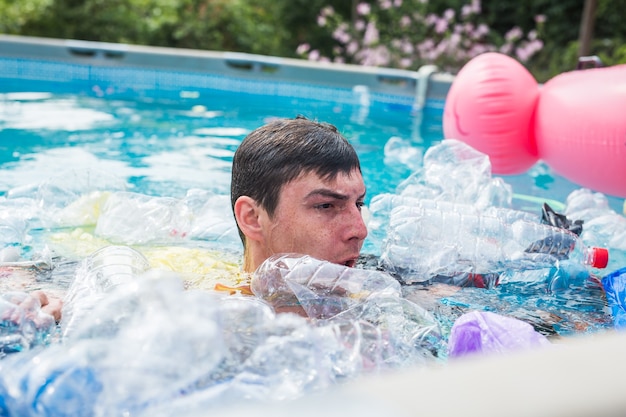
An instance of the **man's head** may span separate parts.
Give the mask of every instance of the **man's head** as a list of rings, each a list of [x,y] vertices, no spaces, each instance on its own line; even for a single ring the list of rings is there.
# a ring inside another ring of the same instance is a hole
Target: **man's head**
[[[244,140],[235,153],[232,170],[231,202],[244,247],[244,269],[254,270],[263,259],[275,253],[288,252],[302,253],[334,262],[352,264],[360,249],[367,233],[360,212],[365,192],[359,160],[355,150],[333,125],[319,123],[303,118],[275,120],[251,132]]]

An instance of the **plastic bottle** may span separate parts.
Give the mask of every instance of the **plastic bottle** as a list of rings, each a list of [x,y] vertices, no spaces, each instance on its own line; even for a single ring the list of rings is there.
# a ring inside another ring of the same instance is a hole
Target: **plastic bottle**
[[[141,253],[127,246],[107,246],[100,249],[82,261],[77,268],[75,277],[64,300],[61,324],[62,334],[64,338],[69,336],[80,323],[84,317],[90,313],[103,295],[119,285],[146,271],[150,268],[149,262]]]
[[[463,213],[480,214],[497,217],[508,223],[511,223],[520,219],[535,222],[540,220],[539,216],[530,212],[503,207],[490,206],[484,207],[466,203],[415,197],[410,195],[386,194],[379,194],[374,197],[369,206],[371,217],[368,226],[371,232],[369,240],[382,247],[389,224],[392,211],[395,218],[419,216],[424,208]]]
[[[381,271],[352,268],[316,259],[306,255],[292,254],[280,254],[269,258],[254,273],[250,286],[253,293],[271,304],[277,312],[292,312],[311,318],[326,319],[348,309],[374,293],[383,294],[399,297],[401,293],[400,284],[391,276]]]
[[[394,210],[394,216],[399,216],[402,214],[406,216],[414,216],[419,214],[421,210],[425,208],[462,213],[484,214],[485,215],[498,217],[508,223],[511,223],[518,220],[539,221],[539,216],[530,212],[502,207],[491,206],[483,208],[467,203],[453,202],[445,200],[435,200],[395,194],[381,194],[374,197],[370,205],[370,212],[387,216]]]
[[[365,355],[375,368],[402,365],[430,359],[441,354],[442,344],[441,331],[437,320],[427,311],[418,305],[402,297],[400,283],[394,278],[383,271],[352,268],[298,254],[279,254],[269,258],[257,268],[251,281],[251,289],[255,295],[269,303],[277,313],[292,312],[311,319],[319,325],[333,327],[332,331],[347,350],[340,354],[333,354],[334,359],[344,355],[351,357],[361,350],[357,356]]]
[[[588,242],[594,243],[611,249],[611,259],[607,269],[612,270],[620,268],[626,265],[626,216],[615,211],[611,206],[607,197],[600,193],[594,192],[588,189],[579,189],[574,191],[567,197],[566,204],[565,213],[569,216],[584,220],[584,230],[581,236]]]
[[[395,211],[391,212],[388,235],[382,251],[381,262],[384,267],[400,276],[406,283],[426,281],[437,275],[453,276],[462,273],[484,274],[512,269],[523,270],[547,267],[568,259],[593,268],[605,268],[608,261],[608,251],[603,248],[587,248],[577,235],[567,230],[522,219],[511,222],[505,219],[472,211],[465,213],[453,210],[422,208],[414,216],[407,216]]]
[[[77,347],[71,351],[65,350],[62,345],[57,344],[43,349],[34,350],[18,355],[13,355],[0,362],[0,416],[11,416],[52,417],[89,416],[99,415],[94,411],[99,403],[99,396],[103,387],[94,368],[89,364],[90,359],[84,346]]]
[[[155,197],[133,192],[116,192],[109,196],[103,206],[94,231],[94,235],[119,244],[130,245],[166,243],[182,241],[188,238],[190,233],[192,216],[190,210],[181,200],[171,197]]]

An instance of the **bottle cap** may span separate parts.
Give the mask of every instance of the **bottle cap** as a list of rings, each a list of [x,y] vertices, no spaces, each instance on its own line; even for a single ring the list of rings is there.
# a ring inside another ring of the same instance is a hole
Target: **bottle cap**
[[[592,263],[592,267],[599,268],[604,268],[606,267],[608,263],[609,255],[608,250],[605,248],[594,247],[592,249],[594,253],[594,255]]]

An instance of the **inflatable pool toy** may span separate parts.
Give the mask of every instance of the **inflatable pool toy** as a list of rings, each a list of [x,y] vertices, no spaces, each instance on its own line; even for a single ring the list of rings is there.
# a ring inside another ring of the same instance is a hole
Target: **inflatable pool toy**
[[[504,55],[489,53],[480,55],[467,63],[461,70],[455,79],[448,93],[444,110],[443,125],[445,138],[459,139],[490,157],[493,173],[502,174],[517,174],[525,171],[533,165],[538,159],[531,121],[539,95],[539,88],[537,83],[529,72],[514,59]]]
[[[626,118],[623,113],[626,108],[626,65],[573,71],[561,74],[540,86],[525,67],[511,57],[497,53],[486,53],[476,57],[465,65],[454,80],[447,97],[443,118],[444,137],[460,139],[490,157],[493,173],[507,175],[521,174],[541,159],[556,173],[581,186],[617,197],[626,197]]]

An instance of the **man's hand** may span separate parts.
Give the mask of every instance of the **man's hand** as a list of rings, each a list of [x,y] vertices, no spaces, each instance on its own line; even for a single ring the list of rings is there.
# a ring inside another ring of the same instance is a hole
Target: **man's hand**
[[[33,297],[39,300],[41,307],[41,311],[50,315],[54,318],[57,323],[61,320],[62,309],[63,303],[61,299],[54,297],[50,297],[41,290],[37,290],[30,293],[31,297]]]

